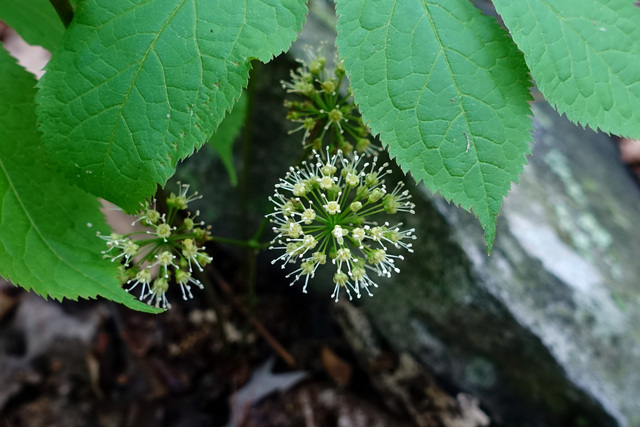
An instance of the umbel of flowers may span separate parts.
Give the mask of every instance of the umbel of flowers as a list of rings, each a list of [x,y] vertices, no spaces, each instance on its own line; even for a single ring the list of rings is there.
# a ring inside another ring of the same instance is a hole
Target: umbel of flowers
[[[326,57],[317,54],[313,59],[307,62],[300,60],[301,66],[291,73],[291,81],[283,81],[282,85],[287,92],[298,96],[296,100],[286,100],[285,105],[289,110],[287,119],[299,125],[290,132],[304,131],[302,142],[305,148],[312,148],[321,153],[324,149],[323,145],[330,148],[332,153],[340,149],[346,156],[355,151],[361,153],[374,153],[377,149],[371,145],[368,128],[364,123],[353,101],[351,92],[349,87],[344,92],[339,91],[345,80],[345,72],[343,62],[339,60],[334,69],[330,71],[326,66]]]
[[[402,223],[392,225],[386,221],[380,223],[372,222],[373,217],[388,216],[401,212],[414,213],[414,204],[410,202],[410,196],[400,182],[391,192],[386,188],[384,178],[389,172],[387,163],[378,166],[376,156],[369,163],[365,157],[356,155],[346,156],[340,151],[331,157],[327,149],[326,160],[314,151],[315,160],[302,162],[301,167],[292,167],[276,187],[275,195],[270,199],[275,205],[274,213],[269,214],[277,235],[270,249],[284,251],[273,263],[281,261],[283,269],[288,264],[300,264],[287,277],[293,276],[292,285],[299,280],[304,280],[303,292],[307,292],[308,283],[322,264],[331,264],[335,269],[333,276],[334,289],[331,297],[338,301],[341,289],[345,290],[349,298],[360,297],[364,291],[371,296],[371,288],[378,287],[373,278],[380,276],[389,276],[400,271],[395,262],[404,256],[390,253],[391,248],[412,252],[410,240],[415,239],[414,229],[403,229]]]
[[[179,184],[179,194],[171,193],[166,201],[168,212],[162,215],[156,208],[156,199],[143,207],[132,224],[139,222],[148,229],[125,234],[112,233],[108,236],[97,234],[106,241],[107,248],[103,253],[105,258],[120,262],[121,280],[128,292],[140,289],[139,299],[157,307],[170,308],[171,304],[167,300],[166,293],[171,283],[179,283],[184,299],[193,298],[191,284],[203,289],[202,283],[192,276],[195,268],[201,270],[213,260],[204,251],[203,243],[211,239],[209,227],[204,228],[204,222],[196,221],[199,211],[193,217],[187,209],[189,203],[202,197],[196,193],[188,195],[189,185]]]

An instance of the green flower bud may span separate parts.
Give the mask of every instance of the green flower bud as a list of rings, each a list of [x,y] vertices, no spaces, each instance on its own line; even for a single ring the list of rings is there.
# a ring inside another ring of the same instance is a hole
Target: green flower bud
[[[329,112],[327,116],[330,122],[332,123],[336,123],[336,124],[342,121],[343,119],[343,113],[338,109],[333,109],[333,110]]]
[[[344,272],[340,271],[339,271],[334,275],[333,279],[334,283],[335,283],[343,287],[344,287],[346,283],[347,283],[349,278],[348,277]]]
[[[317,56],[309,65],[309,70],[312,74],[317,75],[321,73],[324,69],[326,62],[326,58],[323,56]]]
[[[374,186],[378,184],[379,183],[378,174],[376,173],[367,173],[365,177],[365,184],[368,186]]]
[[[328,80],[321,83],[321,89],[330,94],[333,94],[336,88],[336,85],[334,81],[332,80]]]
[[[393,214],[397,213],[398,209],[400,205],[398,202],[398,198],[390,194],[387,194],[383,199],[383,209],[388,213]]]
[[[171,236],[173,229],[172,227],[165,223],[161,223],[163,224],[159,224],[156,228],[156,235],[166,241]]]
[[[339,145],[339,149],[343,152],[344,155],[349,155],[353,152],[354,146],[350,143],[344,140],[343,139]]]
[[[359,199],[366,199],[369,197],[370,193],[367,187],[362,185],[358,187],[356,193],[356,198]]]
[[[286,119],[290,121],[297,121],[300,117],[301,116],[299,112],[295,111],[289,111],[286,116]]]
[[[329,164],[322,166],[320,169],[322,175],[327,176],[332,176],[336,173],[337,169],[336,167],[330,164]]]
[[[335,73],[338,78],[344,77],[346,74],[344,66],[344,62],[345,61],[341,60],[336,64],[335,71]]]
[[[306,96],[312,96],[315,91],[315,88],[312,83],[310,83],[303,81],[299,81],[294,84],[294,91],[298,93],[302,94]]]
[[[310,117],[306,118],[305,118],[302,125],[304,129],[310,131],[315,127],[316,121],[316,120]]]
[[[186,229],[190,231],[194,229],[195,225],[195,224],[192,218],[188,217],[184,219],[183,224]]]
[[[384,195],[384,192],[379,188],[375,188],[370,194],[368,200],[371,203],[375,203],[381,199]]]
[[[369,147],[371,143],[369,139],[367,138],[359,138],[356,143],[355,149],[359,152],[365,152]]]

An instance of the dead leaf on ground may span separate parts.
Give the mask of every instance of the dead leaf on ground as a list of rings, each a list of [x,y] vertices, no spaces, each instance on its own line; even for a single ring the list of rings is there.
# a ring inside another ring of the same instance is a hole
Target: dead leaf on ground
[[[322,349],[322,362],[326,371],[337,384],[343,387],[349,384],[352,372],[352,367],[338,356],[328,347],[324,346]]]

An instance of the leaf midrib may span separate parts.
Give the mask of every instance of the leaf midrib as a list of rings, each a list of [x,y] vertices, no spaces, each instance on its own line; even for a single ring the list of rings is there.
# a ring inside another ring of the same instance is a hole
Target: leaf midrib
[[[462,95],[456,80],[449,61],[445,47],[441,40],[437,27],[434,23],[431,16],[428,4],[425,0],[420,0],[425,10],[425,14],[431,26],[441,51],[454,88],[456,92],[456,99],[461,111],[466,127],[469,132],[470,146],[472,147],[479,165],[478,169],[482,178],[482,187],[484,192],[485,208],[489,217],[492,213],[488,202],[489,198],[489,194],[487,189],[486,182],[477,147],[474,138],[474,134],[471,127],[463,104]],[[473,201],[471,205],[475,207],[477,202]],[[483,222],[480,215],[477,216]],[[416,119],[419,122],[418,116]]]
[[[104,189],[107,167],[107,162],[110,157],[110,152],[115,142],[115,133],[120,125],[120,119],[123,119],[126,124],[126,120],[123,116],[122,112],[131,94],[140,73],[144,67],[144,64],[148,58],[155,44],[166,29],[168,25],[179,10],[183,7],[187,0],[181,0],[181,1],[163,23],[156,35],[156,37],[150,42],[148,47],[143,56],[138,63],[138,68],[129,85],[125,94],[125,96],[118,109],[110,137],[108,141],[107,149],[102,164],[102,176],[101,183],[103,192],[106,190]],[[133,147],[134,147],[140,163],[143,163],[137,144],[133,143]]]

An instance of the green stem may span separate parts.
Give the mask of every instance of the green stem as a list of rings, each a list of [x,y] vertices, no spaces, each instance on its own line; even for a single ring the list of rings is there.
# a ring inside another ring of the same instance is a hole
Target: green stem
[[[254,63],[251,67],[248,85],[246,91],[248,99],[247,109],[242,138],[242,169],[239,180],[240,188],[240,215],[241,223],[245,225],[245,231],[248,223],[249,185],[250,158],[252,138],[252,120],[254,105],[255,75],[255,66],[258,65]]]
[[[254,242],[255,245],[259,245],[261,247],[265,246],[263,245],[265,244],[260,244],[259,241],[267,226],[269,222],[269,220],[265,217],[264,217],[258,229],[254,235],[249,242]]]
[[[65,28],[68,28],[73,18],[74,14],[74,10],[70,4],[69,0],[50,0],[50,2],[55,9]]]
[[[229,244],[237,246],[245,247],[258,250],[267,248],[269,243],[261,243],[253,239],[247,240],[249,241],[221,237],[211,236],[213,241]]]

